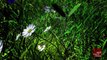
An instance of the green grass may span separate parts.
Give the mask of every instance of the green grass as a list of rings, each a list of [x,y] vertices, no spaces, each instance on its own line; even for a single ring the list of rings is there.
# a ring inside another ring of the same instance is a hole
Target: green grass
[[[102,48],[102,57],[98,59],[101,60],[106,60],[107,58],[107,47],[106,49],[107,41],[107,33],[106,29],[107,21],[107,1],[101,0],[94,0],[90,1],[84,0],[58,0],[60,1],[54,0],[49,0],[51,1],[45,0],[22,0],[22,2],[17,0],[15,3],[8,5],[4,2],[6,1],[1,0],[0,3],[0,30],[1,36],[0,34],[0,39],[3,40],[3,49],[1,53],[0,54],[0,60],[9,60],[7,59],[15,60],[19,59],[20,60],[95,60],[95,58],[93,58],[92,51],[93,48]],[[22,36],[21,35],[17,41],[15,40],[17,35],[18,34],[23,32],[23,28],[24,30],[29,24],[33,24],[36,26],[36,30],[35,31],[30,37],[26,38],[25,38]],[[53,12],[45,13],[44,8],[46,6],[48,6],[52,8],[52,4],[55,3],[59,5],[66,14],[66,17],[62,17],[61,15],[56,12],[55,13]],[[10,14],[12,15],[8,16],[3,15],[2,10],[5,6],[7,12],[8,10],[12,13]],[[44,50],[40,52],[37,48],[37,46],[40,44],[45,44],[46,46]],[[51,26],[51,28],[49,31],[45,32],[43,32],[47,26]]]

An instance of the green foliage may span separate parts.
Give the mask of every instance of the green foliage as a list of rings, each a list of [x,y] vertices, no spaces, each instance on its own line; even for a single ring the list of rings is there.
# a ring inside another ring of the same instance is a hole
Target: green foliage
[[[0,40],[3,40],[3,49],[1,53],[0,54],[0,60],[10,60],[8,59],[15,60],[58,60],[94,60],[92,53],[92,49],[95,48],[102,48],[102,58],[101,56],[100,60],[105,60],[107,59],[106,54],[107,56],[107,47],[106,49],[107,41],[107,33],[106,29],[107,21],[107,1],[99,0],[94,0],[90,1],[86,0],[49,0],[51,1],[46,0],[42,1],[44,0],[18,0],[14,2],[16,3],[11,4],[7,4],[6,1],[2,0],[0,2]],[[46,7],[44,6],[49,6],[51,8],[50,10],[54,9],[52,7],[53,2],[59,5],[64,11],[67,15],[67,17],[63,17],[58,14],[57,12],[52,12],[55,10],[46,13],[44,9]],[[32,35],[26,38],[22,36],[22,33],[24,30],[29,24],[34,24],[36,29]],[[39,51],[38,49],[38,45],[46,45],[44,50],[43,51]],[[44,30],[50,26],[52,27],[48,30],[50,31],[44,32]],[[19,34],[21,34],[21,36],[19,36],[18,40],[16,40],[16,36]]]

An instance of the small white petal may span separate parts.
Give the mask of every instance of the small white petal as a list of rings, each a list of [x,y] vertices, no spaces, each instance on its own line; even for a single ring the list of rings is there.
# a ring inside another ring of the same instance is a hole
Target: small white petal
[[[0,41],[0,54],[1,52],[3,47],[3,43],[1,39]]]
[[[48,27],[43,31],[46,32],[51,29],[51,26]]]
[[[38,45],[38,49],[39,51],[43,51],[45,49],[45,45]]]
[[[27,32],[28,31],[28,27],[27,29],[24,29],[24,32]]]
[[[33,33],[35,30],[36,29],[32,29],[31,33]]]
[[[30,28],[34,29],[35,27],[35,25],[31,24],[29,24],[28,28]]]
[[[22,36],[27,35],[27,32],[22,32]]]
[[[22,35],[20,34],[17,35],[15,40],[19,40],[17,39]]]

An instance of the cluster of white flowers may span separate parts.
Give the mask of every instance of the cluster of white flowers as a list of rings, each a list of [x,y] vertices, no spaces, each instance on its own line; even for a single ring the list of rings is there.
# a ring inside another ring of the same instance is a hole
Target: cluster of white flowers
[[[27,28],[23,30],[22,35],[22,36],[26,38],[27,37],[31,36],[32,34],[33,32],[34,34],[35,29],[35,25],[31,24],[30,24],[26,27]],[[43,51],[45,49],[45,45],[39,45],[37,46],[39,51]],[[46,28],[44,31],[45,32],[49,31],[51,28],[51,26],[47,27]],[[21,33],[16,36],[16,40],[18,40],[21,35]],[[0,48],[2,48],[2,45],[0,45]],[[1,44],[3,42],[1,41],[0,41]],[[0,51],[1,51],[1,50],[0,49]]]
[[[35,25],[31,24],[30,24],[25,28],[27,29],[24,29],[22,33],[20,33],[17,35],[15,40],[18,40],[21,35],[26,38],[32,35],[33,32],[34,34],[35,29]],[[54,12],[55,14],[55,10],[54,10],[50,7],[49,6],[45,6],[44,11],[45,9],[46,14],[48,12]],[[43,51],[45,49],[45,45],[39,45],[37,46],[39,51]],[[1,52],[3,47],[3,43],[1,39],[0,41],[0,54]],[[51,28],[51,26],[47,27],[44,31],[45,32],[49,31]]]
[[[31,24],[30,24],[26,27],[27,28],[23,30],[23,32],[17,35],[15,40],[18,40],[21,35],[26,38],[27,37],[31,36],[32,34],[33,32],[34,34],[35,29],[35,25]],[[49,12],[54,12],[55,14],[55,10],[54,10],[48,6],[47,5],[44,9],[46,13]],[[45,49],[45,45],[39,45],[37,46],[39,51],[43,51]],[[0,41],[0,54],[1,52],[3,47],[3,43],[1,39]],[[51,26],[47,27],[44,31],[45,32],[49,31],[51,28]]]

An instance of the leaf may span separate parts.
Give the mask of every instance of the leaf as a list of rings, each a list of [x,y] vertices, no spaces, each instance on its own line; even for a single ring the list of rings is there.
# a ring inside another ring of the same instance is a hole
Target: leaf
[[[17,24],[17,22],[13,20],[11,20],[7,22]]]
[[[105,40],[102,46],[102,49],[104,49],[105,44],[106,46],[107,40]]]
[[[77,4],[76,7],[75,5],[73,9],[72,9],[68,15],[69,18],[78,8],[79,8],[81,4]]]
[[[65,32],[64,35],[71,33],[72,29],[76,26],[73,26]]]

